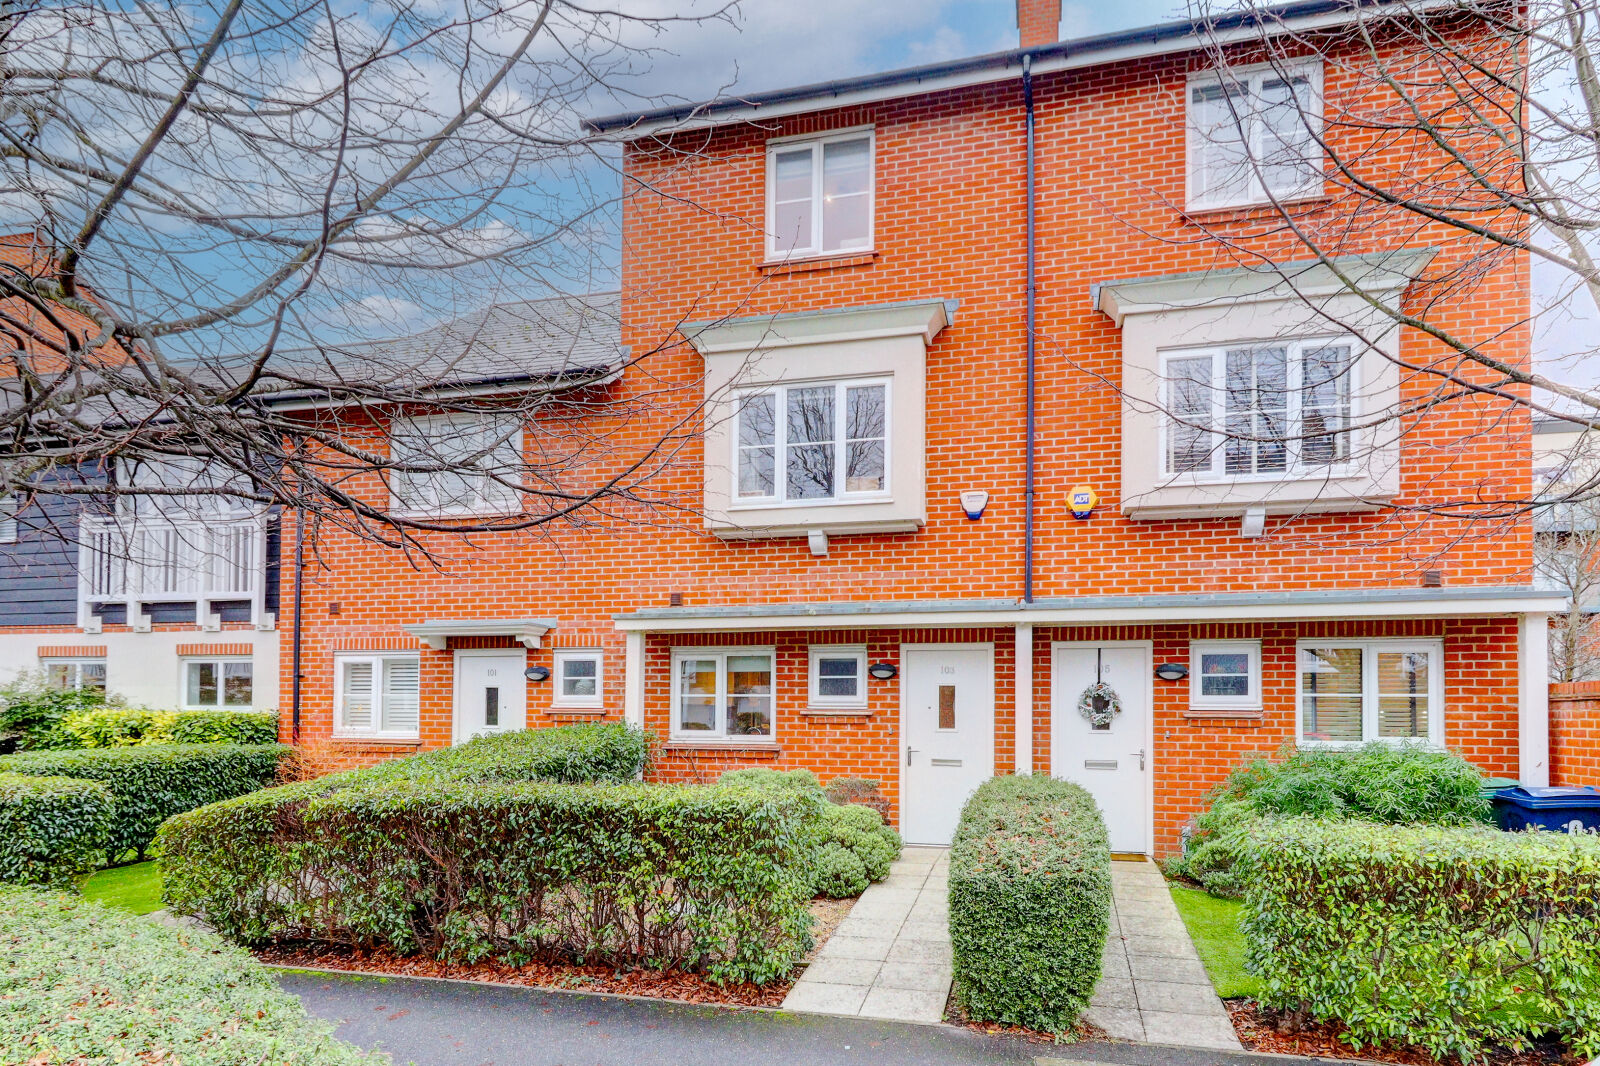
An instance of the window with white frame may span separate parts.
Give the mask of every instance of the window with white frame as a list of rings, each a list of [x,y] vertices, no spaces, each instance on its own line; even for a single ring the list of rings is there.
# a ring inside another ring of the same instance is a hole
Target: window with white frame
[[[1347,337],[1287,340],[1168,352],[1162,355],[1166,413],[1163,448],[1164,473],[1221,480],[1257,476],[1282,477],[1326,472],[1349,462],[1355,343]]]
[[[861,380],[787,385],[741,395],[738,401],[734,498],[736,503],[809,503],[858,498],[882,498],[888,490],[888,380]]]
[[[871,250],[873,243],[874,188],[873,137],[871,131],[856,131],[824,137],[776,142],[768,145],[767,212],[767,254],[769,259]]]
[[[1257,641],[1197,642],[1191,643],[1190,679],[1190,705],[1192,709],[1239,710],[1259,709],[1262,705],[1260,686],[1261,645]]]
[[[740,740],[771,741],[774,737],[774,656],[771,648],[701,649],[676,649],[673,655],[672,734],[686,740]]]
[[[595,650],[560,650],[554,653],[554,669],[556,688],[554,702],[555,706],[599,708],[602,704],[602,654]]]
[[[19,509],[16,497],[10,494],[0,494],[0,544],[12,544],[18,541],[18,531],[17,514]]]
[[[452,413],[394,420],[390,428],[391,459],[399,466],[389,473],[395,504],[413,512],[441,515],[515,512],[522,507],[518,486],[523,468],[521,423],[517,416],[482,413]]]
[[[65,691],[87,690],[105,693],[107,686],[106,660],[97,658],[71,659],[67,658],[41,658],[41,665],[48,683],[53,688]]]
[[[337,656],[335,662],[335,734],[341,736],[369,736],[411,739],[419,735],[420,713],[420,658],[413,654],[356,654]]]
[[[867,704],[866,678],[867,656],[865,647],[826,646],[811,648],[809,652],[809,705],[818,708],[865,708]]]
[[[192,709],[223,708],[250,708],[253,703],[253,665],[250,659],[191,659],[183,660],[183,693],[184,707]]]
[[[1191,209],[1221,208],[1317,195],[1323,191],[1322,112],[1321,66],[1314,64],[1213,71],[1191,77],[1187,85],[1188,204]]]
[[[1442,685],[1442,646],[1436,642],[1319,642],[1301,642],[1298,653],[1299,738],[1303,743],[1354,744],[1373,740],[1443,742]]]

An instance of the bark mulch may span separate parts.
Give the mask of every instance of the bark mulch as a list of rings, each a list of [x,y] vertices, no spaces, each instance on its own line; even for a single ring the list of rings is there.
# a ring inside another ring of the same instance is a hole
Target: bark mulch
[[[1247,1050],[1276,1054],[1362,1060],[1406,1066],[1457,1066],[1453,1063],[1444,1064],[1420,1047],[1395,1045],[1371,1046],[1356,1050],[1340,1038],[1344,1028],[1336,1023],[1307,1023],[1294,1030],[1280,1024],[1284,1019],[1280,1013],[1264,1008],[1251,999],[1230,999],[1224,1001],[1242,1044]],[[1539,1043],[1525,1052],[1515,1053],[1507,1051],[1491,1052],[1485,1066],[1578,1066],[1583,1061],[1558,1042]]]
[[[1067,1045],[1087,1041],[1108,1039],[1105,1033],[1097,1027],[1081,1020],[1070,1033],[1055,1034],[1034,1030],[1019,1026],[971,1020],[958,1007],[953,987],[946,1004],[944,1018],[945,1022],[985,1035],[1009,1037],[1038,1044]]]
[[[674,1000],[686,1003],[752,1007],[779,1007],[793,984],[793,979],[758,986],[750,983],[719,985],[698,974],[675,971],[635,970],[619,971],[609,967],[532,963],[516,966],[487,961],[474,964],[449,963],[420,956],[401,956],[384,949],[367,951],[345,946],[304,942],[285,942],[256,948],[255,956],[267,965],[401,976],[441,978],[573,991],[599,992]],[[837,900],[819,899],[811,902],[816,946],[803,960],[809,962],[848,913],[854,899]]]

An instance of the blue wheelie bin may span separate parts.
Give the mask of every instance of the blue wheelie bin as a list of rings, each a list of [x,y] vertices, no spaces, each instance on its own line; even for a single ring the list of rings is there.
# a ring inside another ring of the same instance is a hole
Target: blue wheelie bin
[[[1492,800],[1500,827],[1507,831],[1538,829],[1573,833],[1584,832],[1600,834],[1600,789],[1593,786],[1577,787],[1540,787],[1519,786],[1498,791]]]

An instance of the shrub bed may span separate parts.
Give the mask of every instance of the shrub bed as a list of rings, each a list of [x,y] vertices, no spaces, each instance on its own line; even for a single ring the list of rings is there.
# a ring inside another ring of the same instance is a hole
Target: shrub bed
[[[884,879],[903,848],[899,834],[884,822],[882,815],[870,806],[824,802],[812,856],[809,860],[811,895],[838,899],[857,896],[872,883]],[[801,769],[784,771],[759,768],[725,772],[719,779],[720,783],[758,789],[795,790],[821,800],[828,794],[812,771]]]
[[[97,782],[64,777],[40,777],[0,772],[0,882],[66,887],[104,864],[106,848],[114,825],[114,803],[109,789]]]
[[[141,744],[202,743],[268,744],[277,740],[277,714],[270,711],[209,710],[163,711],[134,708],[101,706],[72,712],[62,718],[59,728],[83,748],[103,748]]]
[[[952,847],[949,901],[955,991],[958,1004],[971,1020],[1010,1024],[1053,1033],[1069,1032],[1087,1005],[1100,976],[1111,903],[1110,853],[1105,825],[1090,793],[1076,785],[1043,776],[1002,776],[983,784],[964,807]]]
[[[1372,743],[1353,750],[1284,750],[1277,759],[1258,758],[1236,767],[1210,795],[1208,808],[1197,817],[1184,856],[1167,862],[1168,873],[1198,882],[1215,896],[1236,897],[1244,892],[1240,862],[1249,847],[1258,821],[1265,816],[1312,816],[1324,819],[1355,819],[1392,824],[1476,825],[1492,821],[1491,805],[1481,794],[1482,776],[1460,755],[1412,746]]]
[[[333,1038],[330,1025],[311,1019],[295,997],[278,989],[271,976],[240,950],[198,930],[175,930],[136,915],[121,913],[77,898],[45,892],[0,889],[0,1061],[22,1063],[182,1062],[186,1066],[237,1066],[241,1063],[307,1066],[378,1066],[389,1062],[388,1055],[360,1050]]]
[[[1261,823],[1250,857],[1244,926],[1251,968],[1261,977],[1261,1003],[1303,1017],[1342,1022],[1347,1040],[1358,1048],[1390,1041],[1421,1045],[1438,1057],[1480,1058],[1487,1048],[1523,1049],[1540,1034],[1559,1034],[1582,1059],[1600,1054],[1600,838],[1550,833],[1507,834],[1484,828],[1405,827],[1281,818]]]
[[[68,777],[100,782],[110,792],[115,805],[112,829],[105,845],[111,862],[132,849],[142,858],[161,823],[171,815],[262,788],[275,782],[280,761],[292,750],[280,745],[150,745],[82,750],[25,752],[0,758],[0,771],[39,777]]]
[[[161,829],[165,898],[175,912],[198,914],[222,933],[247,943],[302,938],[470,963],[489,958],[512,964],[534,961],[676,968],[706,973],[712,980],[766,982],[787,974],[810,944],[805,866],[821,801],[802,790],[753,789],[736,786],[577,785],[553,782],[365,781],[329,790],[325,779],[260,792],[176,816]]]

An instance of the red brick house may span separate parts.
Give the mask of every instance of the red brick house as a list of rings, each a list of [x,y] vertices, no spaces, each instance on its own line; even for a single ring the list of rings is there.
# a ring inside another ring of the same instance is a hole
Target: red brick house
[[[965,794],[992,773],[1045,772],[1084,782],[1102,802],[1117,851],[1167,853],[1203,795],[1239,757],[1293,743],[1423,742],[1458,749],[1486,772],[1540,783],[1547,777],[1546,615],[1560,604],[1529,586],[1532,529],[1522,521],[1485,538],[1445,518],[1396,519],[1395,506],[1468,485],[1527,495],[1531,443],[1527,414],[1445,404],[1410,423],[1400,438],[1359,443],[1361,416],[1420,388],[1397,364],[1429,357],[1427,340],[1374,319],[1360,342],[1307,310],[1306,293],[1350,322],[1360,301],[1325,270],[1288,295],[1246,262],[1293,255],[1262,203],[1266,192],[1337,220],[1343,205],[1302,169],[1279,189],[1218,174],[1195,134],[1217,97],[1206,37],[1186,22],[1086,41],[1055,41],[1056,5],[1022,0],[1023,50],[591,124],[622,142],[626,178],[619,346],[667,351],[607,386],[619,397],[668,383],[709,408],[702,433],[657,489],[694,507],[635,526],[477,539],[469,561],[445,576],[413,570],[404,557],[333,536],[318,549],[331,571],[307,575],[301,628],[300,735],[364,760],[451,743],[477,731],[605,718],[637,722],[659,737],[658,780],[708,780],[730,767],[763,765],[879,779],[908,841],[945,842]],[[1341,270],[1390,301],[1471,251],[1446,230],[1380,219],[1352,228]],[[1221,442],[1226,388],[1182,419],[1183,382],[1215,382],[1243,367],[1279,405],[1297,443]],[[1502,325],[1502,359],[1527,359],[1528,266],[1510,254],[1444,313]],[[1257,73],[1243,27],[1237,74],[1248,95],[1286,91],[1319,101],[1357,90],[1349,67],[1309,57],[1286,79]],[[1337,31],[1348,8],[1316,1],[1284,8],[1282,32]],[[1091,721],[1078,707],[1099,681],[1120,700],[1109,722]],[[1231,254],[1195,225],[1235,226]]]

